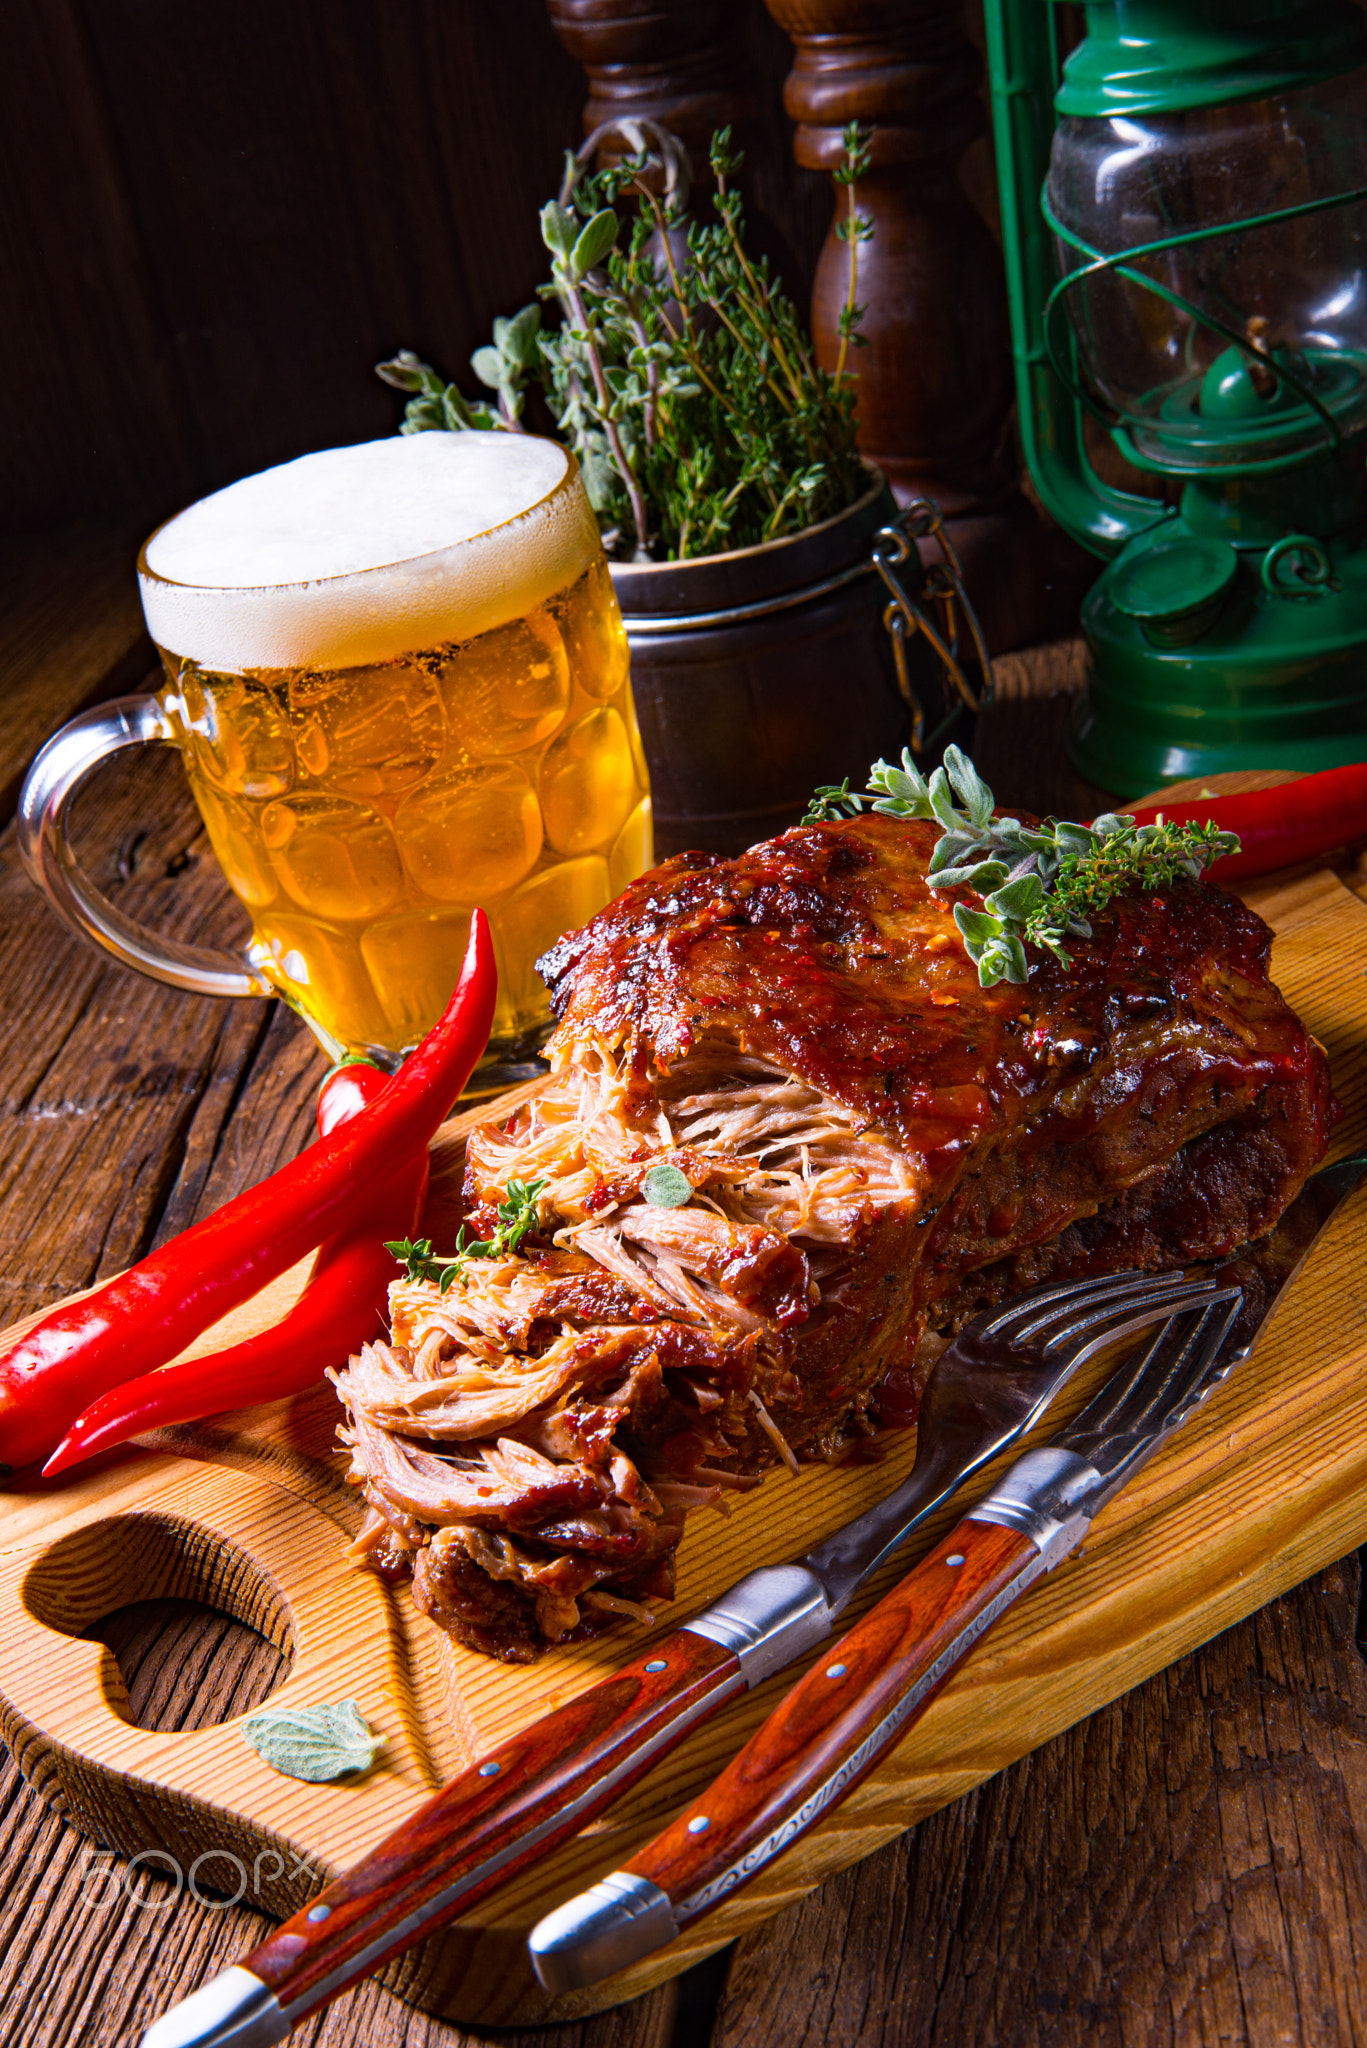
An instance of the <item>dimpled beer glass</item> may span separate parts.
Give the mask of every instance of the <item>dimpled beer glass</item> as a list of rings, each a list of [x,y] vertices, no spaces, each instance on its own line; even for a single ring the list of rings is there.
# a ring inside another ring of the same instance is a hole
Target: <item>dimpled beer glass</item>
[[[561,933],[584,922],[651,861],[650,799],[629,686],[627,646],[595,522],[572,458],[556,444],[521,434],[422,434],[316,454],[241,482],[191,507],[152,536],[138,563],[145,613],[167,677],[155,700],[134,700],[133,737],[170,739],[180,750],[213,850],[254,927],[238,979],[275,988],[301,1011],[325,1047],[397,1057],[438,1017],[457,979],[475,904],[490,915],[501,986],[485,1081],[510,1079],[544,1035],[550,1013],[534,961]],[[193,987],[184,958],[204,953],[140,935],[139,967]],[[61,908],[108,945],[111,931],[53,889],[38,847],[33,862]],[[60,734],[50,750],[112,710],[103,706]]]

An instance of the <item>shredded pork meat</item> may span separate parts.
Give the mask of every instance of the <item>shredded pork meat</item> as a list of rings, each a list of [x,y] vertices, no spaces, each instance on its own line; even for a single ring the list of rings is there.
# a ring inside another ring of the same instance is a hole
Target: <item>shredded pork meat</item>
[[[448,1288],[404,1278],[391,1289],[391,1342],[367,1345],[334,1379],[348,1415],[342,1434],[369,1511],[353,1554],[389,1576],[410,1575],[419,1607],[471,1648],[515,1662],[624,1618],[643,1622],[673,1587],[673,1555],[689,1509],[725,1506],[773,1464],[832,1457],[885,1421],[909,1421],[937,1337],[985,1301],[1051,1274],[1209,1256],[1270,1225],[1322,1151],[1332,1111],[1322,1057],[1266,979],[1267,931],[1240,903],[1198,884],[1120,907],[1079,950],[1073,974],[1044,961],[1027,987],[982,991],[924,875],[934,830],[876,818],[797,830],[733,862],[684,855],[639,883],[543,961],[560,1016],[547,1082],[529,1103],[467,1140],[463,1205],[474,1235],[489,1236],[510,1181],[538,1182],[536,1227],[513,1255],[468,1259]],[[660,1165],[678,1169],[692,1193],[679,1207],[651,1202],[645,1178]]]
[[[915,1202],[915,1174],[880,1132],[860,1138],[843,1106],[757,1060],[708,1054],[667,1078],[648,1123],[632,1120],[620,1059],[603,1046],[559,1063],[545,1089],[507,1124],[476,1130],[466,1145],[465,1201],[475,1222],[495,1211],[511,1180],[540,1181],[536,1243],[513,1256],[471,1260],[443,1294],[433,1281],[397,1280],[390,1292],[392,1342],[367,1344],[334,1379],[349,1416],[341,1433],[372,1511],[352,1549],[356,1559],[411,1573],[419,1606],[470,1646],[513,1661],[623,1617],[651,1620],[644,1598],[672,1591],[672,1557],[686,1508],[717,1504],[757,1483],[757,1468],[778,1458],[796,1471],[797,1455],[763,1397],[791,1387],[781,1360],[783,1331],[806,1320],[821,1295],[810,1268],[822,1247],[844,1243],[866,1209]],[[662,1163],[680,1168],[695,1191],[688,1205],[658,1207],[641,1192],[646,1172]]]

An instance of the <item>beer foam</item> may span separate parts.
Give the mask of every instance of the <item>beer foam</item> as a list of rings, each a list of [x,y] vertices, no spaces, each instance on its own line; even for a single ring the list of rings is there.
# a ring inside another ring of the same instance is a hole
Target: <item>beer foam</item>
[[[420,433],[311,454],[238,482],[186,509],[148,541],[139,567],[143,606],[152,637],[163,649],[214,670],[270,669],[304,665],[355,666],[469,638],[523,615],[580,575],[600,545],[597,527],[571,457],[555,442],[496,431]]]

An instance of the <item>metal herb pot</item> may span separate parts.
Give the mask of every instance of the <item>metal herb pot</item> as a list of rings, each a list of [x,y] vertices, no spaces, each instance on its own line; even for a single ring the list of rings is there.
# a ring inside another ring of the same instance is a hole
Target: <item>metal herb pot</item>
[[[923,632],[901,633],[897,649],[883,616],[889,597],[872,558],[875,536],[899,515],[890,491],[876,470],[866,495],[844,512],[799,535],[713,557],[681,562],[612,565],[612,574],[631,649],[632,687],[651,777],[657,857],[692,848],[730,855],[799,821],[816,787],[846,778],[862,789],[872,761],[896,757],[912,735],[912,700],[935,707],[945,699],[944,669]],[[925,588],[925,576],[913,546],[898,565],[911,596]],[[946,729],[938,746],[962,734]]]

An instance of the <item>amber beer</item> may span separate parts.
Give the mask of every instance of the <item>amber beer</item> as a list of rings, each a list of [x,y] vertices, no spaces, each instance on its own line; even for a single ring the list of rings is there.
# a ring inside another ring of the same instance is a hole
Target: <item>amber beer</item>
[[[500,993],[492,1050],[508,1067],[544,1036],[549,1008],[533,963],[557,936],[588,918],[651,862],[651,806],[630,691],[626,640],[594,519],[572,458],[552,442],[505,433],[424,434],[313,455],[237,484],[182,513],[149,540],[139,566],[145,609],[168,678],[161,694],[216,856],[254,924],[253,960],[329,1044],[393,1055],[414,1044],[437,1018],[456,980],[475,904],[488,912],[498,957]]]

